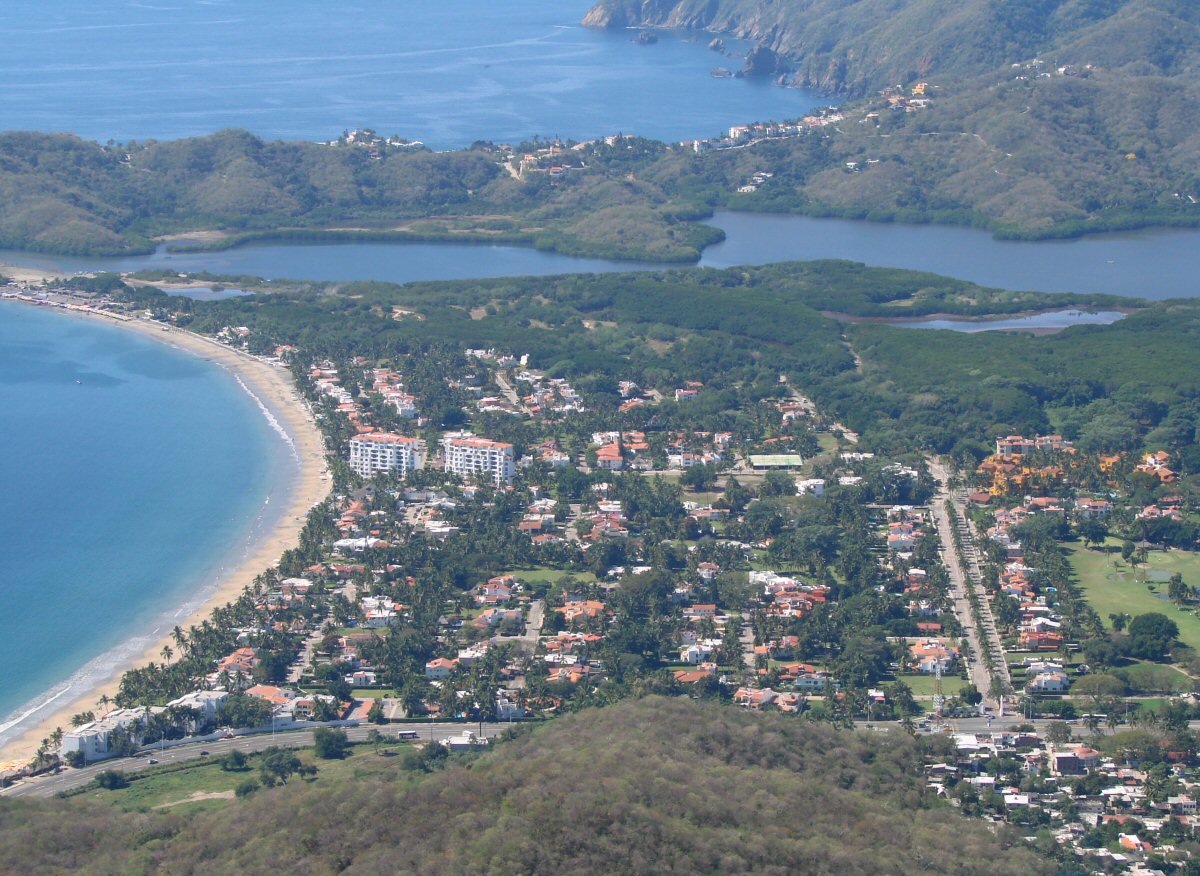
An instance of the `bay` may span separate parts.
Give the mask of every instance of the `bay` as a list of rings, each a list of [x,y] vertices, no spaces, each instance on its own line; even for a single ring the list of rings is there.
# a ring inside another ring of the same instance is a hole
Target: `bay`
[[[222,568],[236,564],[252,541],[275,521],[268,497],[278,510],[297,467],[249,394],[223,369],[198,357],[120,327],[11,302],[0,302],[0,499],[0,608],[0,663],[6,670],[0,685],[0,744],[20,731],[13,718],[68,687],[76,691],[140,653],[152,631],[169,632],[181,607],[200,599]]]
[[[419,140],[436,149],[462,148],[477,140],[518,143],[539,134],[580,140],[623,131],[668,141],[716,135],[735,123],[797,117],[824,100],[809,91],[778,88],[763,80],[715,79],[708,72],[719,64],[736,69],[742,62],[706,50],[707,36],[663,32],[655,45],[635,45],[632,32],[587,30],[579,25],[592,0],[454,0],[444,3],[300,0],[104,0],[42,0],[36,3],[7,3],[0,21],[0,129],[64,131],[100,141],[195,136],[233,127],[284,140],[330,140],[348,129],[366,127]],[[727,40],[732,50],[745,51],[745,44]]]

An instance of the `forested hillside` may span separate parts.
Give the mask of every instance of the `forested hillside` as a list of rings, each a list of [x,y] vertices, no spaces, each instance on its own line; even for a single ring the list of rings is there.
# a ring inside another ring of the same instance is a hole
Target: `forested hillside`
[[[1153,224],[1194,224],[1200,220],[1200,179],[1196,171],[1200,132],[1193,123],[1200,108],[1200,91],[1193,74],[1200,49],[1200,6],[1180,0],[787,0],[646,0],[603,0],[584,20],[597,26],[653,25],[693,27],[750,38],[784,55],[793,82],[818,88],[840,99],[861,99],[820,146],[794,142],[754,150],[762,167],[780,171],[766,188],[733,204],[753,209],[790,210],[854,217],[978,224],[1008,235],[1050,236]],[[919,107],[886,102],[881,94],[913,97],[922,82]],[[862,164],[851,173],[846,162]]]
[[[695,29],[732,34],[764,45],[790,58],[802,84],[859,96],[920,77],[949,75],[959,80],[1040,55],[1066,63],[1092,63],[1118,73],[1173,75],[1191,69],[1200,50],[1200,7],[1182,0],[845,0],[601,0],[583,20],[586,25],[611,28],[647,25]]]
[[[245,132],[230,130],[209,136],[175,141],[103,146],[67,135],[14,132],[0,134],[0,247],[92,254],[152,251],[151,237],[174,232],[220,229],[237,241],[262,232],[291,237],[336,226],[343,236],[363,239],[462,240],[517,243],[582,255],[672,262],[697,260],[700,247],[720,237],[719,230],[682,221],[688,211],[667,204],[670,196],[657,185],[627,177],[626,163],[653,160],[663,152],[662,144],[630,139],[613,148],[598,143],[585,156],[598,170],[558,183],[543,172],[518,181],[503,169],[495,152],[482,148],[443,153],[395,151],[374,155],[366,149],[297,142],[267,142]]]
[[[6,866],[23,873],[139,873],[470,874],[750,873],[1027,875],[1053,871],[1014,834],[965,818],[924,790],[921,744],[902,733],[856,734],[782,716],[750,715],[720,705],[679,699],[646,698],[555,720],[467,765],[452,765],[413,784],[398,762],[392,775],[377,772],[354,781],[308,787],[299,781],[261,791],[214,813],[120,813],[91,798],[33,803],[0,801],[0,851]],[[364,746],[351,759],[378,757]]]

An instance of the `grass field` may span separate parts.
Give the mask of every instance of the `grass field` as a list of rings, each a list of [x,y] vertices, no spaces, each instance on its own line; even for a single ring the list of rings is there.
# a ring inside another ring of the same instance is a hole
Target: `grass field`
[[[935,694],[936,684],[936,676],[925,674],[904,674],[897,676],[897,680],[903,681],[912,691],[915,697],[930,697]],[[956,675],[946,675],[942,680],[943,694],[948,697],[956,695],[961,688],[969,682]]]
[[[87,799],[106,803],[127,811],[146,811],[158,808],[177,808],[186,812],[223,807],[232,799],[234,790],[243,782],[258,777],[259,755],[250,755],[245,770],[228,772],[221,769],[218,759],[199,759],[190,763],[186,768],[150,773],[131,781],[126,788],[115,790],[91,790],[72,799]],[[309,779],[294,777],[288,781],[321,783],[335,777],[360,778],[387,773],[403,774],[400,768],[401,759],[410,747],[406,742],[380,745],[378,752],[369,744],[360,744],[353,747],[349,756],[341,760],[317,760],[311,749],[296,752],[303,763],[317,766],[317,775]],[[260,789],[258,793],[270,793],[270,789]]]
[[[1116,669],[1115,673],[1126,680],[1131,689],[1159,693],[1181,693],[1193,691],[1195,684],[1188,675],[1170,666],[1142,662],[1138,662]]]
[[[1125,613],[1133,616],[1150,612],[1159,612],[1171,618],[1179,627],[1181,641],[1193,648],[1200,648],[1200,618],[1193,611],[1181,609],[1165,598],[1168,578],[1175,573],[1182,574],[1184,582],[1191,586],[1200,586],[1200,553],[1181,551],[1150,551],[1146,564],[1140,564],[1135,568],[1121,560],[1119,553],[1111,553],[1100,550],[1087,550],[1081,544],[1070,547],[1070,559],[1084,594],[1107,627],[1111,627],[1110,614]],[[1117,546],[1111,539],[1108,546]]]
[[[568,575],[572,575],[578,581],[587,583],[597,581],[596,577],[593,573],[584,571],[572,572],[541,567],[533,569],[515,569],[510,572],[517,580],[532,584],[544,582],[555,582]]]

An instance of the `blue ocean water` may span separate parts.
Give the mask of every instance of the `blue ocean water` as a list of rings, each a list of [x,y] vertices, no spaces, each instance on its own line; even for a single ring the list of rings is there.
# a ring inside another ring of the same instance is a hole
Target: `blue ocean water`
[[[776,87],[767,82],[714,78],[708,74],[716,65],[737,69],[742,61],[707,50],[707,36],[663,34],[655,45],[634,45],[631,32],[600,32],[578,26],[592,0],[451,0],[441,3],[357,0],[335,3],[316,0],[41,0],[35,3],[6,2],[0,21],[0,129],[69,131],[96,140],[170,139],[239,126],[269,138],[328,140],[351,128],[364,127],[421,140],[438,149],[462,147],[480,139],[513,143],[537,135],[584,139],[620,131],[669,140],[711,136],[738,122],[796,117],[821,100],[811,92]]]
[[[181,606],[203,596],[223,566],[238,562],[248,543],[286,505],[287,481],[297,468],[252,397],[221,367],[126,329],[13,302],[0,302],[0,557],[0,666],[0,744],[21,728],[5,726],[35,703],[62,691],[72,674],[76,688],[147,646],[133,638],[171,629]]]

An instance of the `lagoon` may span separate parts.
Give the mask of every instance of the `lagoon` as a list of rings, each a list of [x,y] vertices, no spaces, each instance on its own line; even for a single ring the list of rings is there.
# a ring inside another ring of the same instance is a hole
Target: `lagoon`
[[[987,319],[940,318],[882,320],[882,324],[917,329],[937,329],[971,333],[994,331],[1023,331],[1041,334],[1053,333],[1076,325],[1109,325],[1123,318],[1125,313],[1118,311],[1087,311],[1075,309],[1065,309],[1014,317]]]
[[[727,239],[704,250],[699,266],[715,268],[810,259],[846,259],[876,266],[922,270],[990,286],[1027,291],[1105,293],[1158,300],[1200,295],[1200,230],[1156,230],[1055,241],[1002,241],[976,229],[718,211],[709,222],[725,231]],[[262,243],[216,252],[172,253],[164,246],[152,255],[109,258],[53,256],[0,250],[0,263],[56,271],[133,271],[147,269],[331,281],[372,279],[392,282],[668,268],[673,266],[571,257],[524,247],[444,243]]]

